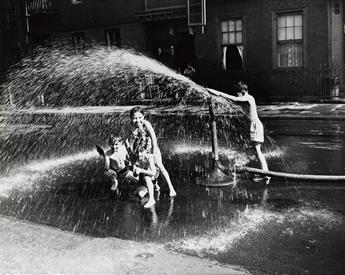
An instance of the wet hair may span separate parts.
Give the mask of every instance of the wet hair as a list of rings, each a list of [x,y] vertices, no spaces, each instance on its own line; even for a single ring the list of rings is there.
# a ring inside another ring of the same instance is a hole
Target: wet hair
[[[239,82],[233,86],[233,89],[235,93],[242,92],[243,90],[247,92],[248,92],[248,86],[242,81]]]
[[[143,114],[144,116],[144,112],[142,108],[138,106],[134,107],[130,110],[130,117],[132,118],[136,112],[139,112]]]
[[[113,136],[115,135],[111,134],[108,140],[109,147],[110,146],[114,146],[116,142],[117,143],[122,141],[122,138],[118,136]]]

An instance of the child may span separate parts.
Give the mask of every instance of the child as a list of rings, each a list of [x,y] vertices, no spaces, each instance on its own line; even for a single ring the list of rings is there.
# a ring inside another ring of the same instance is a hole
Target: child
[[[130,112],[130,117],[132,122],[132,126],[130,130],[128,145],[132,147],[134,150],[138,150],[153,155],[154,164],[158,167],[166,181],[169,187],[169,193],[170,197],[176,196],[176,192],[171,182],[170,177],[162,162],[162,158],[160,150],[157,143],[157,139],[153,128],[150,122],[144,119],[144,115],[142,109],[139,107],[134,107]]]
[[[153,183],[156,183],[156,179],[158,176],[158,172],[155,165],[154,161],[154,157],[150,150],[152,148],[150,138],[146,136],[141,127],[136,136],[136,137],[131,146],[128,140],[126,140],[126,147],[130,157],[131,161],[134,165],[133,166],[133,172],[134,176],[139,175],[139,179],[143,179],[145,182],[148,190],[141,190],[138,194],[142,197],[148,192],[149,196],[149,200],[144,206],[144,208],[150,208],[155,204]],[[159,190],[159,186],[157,184],[156,189]]]
[[[102,148],[97,145],[96,146],[98,153],[104,157],[104,174],[111,179],[112,185],[111,190],[116,191],[118,187],[119,181],[122,183],[130,182],[134,183],[138,183],[138,178],[134,176],[132,171],[129,168],[129,157],[126,148],[122,142],[121,138],[111,135],[108,141],[110,149],[104,152]]]
[[[212,89],[208,89],[210,93],[219,96],[219,95],[225,98],[235,101],[240,102],[244,102],[248,103],[248,111],[247,111],[250,121],[250,140],[255,150],[257,159],[259,160],[261,168],[265,171],[268,171],[268,168],[266,160],[261,150],[261,145],[264,141],[264,131],[263,126],[259,118],[257,113],[257,109],[255,100],[253,96],[249,95],[248,90],[248,86],[242,81],[237,84],[234,87],[237,96],[233,96],[223,93],[217,91]]]
[[[187,77],[191,79],[193,79],[193,77],[195,73],[195,69],[188,63],[186,68],[183,72],[183,74]]]
[[[143,148],[134,148],[133,153],[135,159],[133,167],[133,173],[136,177],[138,174],[140,179],[142,177],[146,184],[149,196],[149,200],[147,202],[144,206],[144,208],[148,208],[152,207],[155,203],[154,194],[154,183],[157,177],[157,170],[154,162],[154,158],[153,154],[146,152],[146,148],[142,147]],[[139,196],[143,197],[146,193],[145,190],[141,190],[141,194],[139,190]]]

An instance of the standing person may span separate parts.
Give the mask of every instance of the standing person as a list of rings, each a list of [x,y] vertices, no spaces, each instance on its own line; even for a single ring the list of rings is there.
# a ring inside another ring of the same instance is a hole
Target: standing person
[[[130,131],[128,144],[132,149],[139,148],[142,146],[146,146],[146,152],[153,154],[155,164],[159,169],[168,185],[169,189],[169,193],[170,197],[176,196],[176,192],[173,186],[168,172],[164,166],[162,162],[162,158],[160,150],[158,146],[156,135],[152,126],[150,122],[144,119],[144,115],[143,110],[139,107],[133,107],[130,112],[130,116],[132,124]],[[141,144],[144,140],[144,145],[139,145]],[[141,140],[139,144],[135,143]],[[142,137],[147,137],[143,140]]]
[[[248,87],[245,83],[241,81],[234,86],[234,89],[237,95],[237,96],[228,95],[212,89],[208,89],[210,93],[219,96],[238,102],[243,102],[248,103],[248,108],[247,112],[250,120],[250,140],[255,150],[256,156],[260,163],[261,168],[265,171],[268,171],[268,166],[265,158],[261,150],[261,145],[264,141],[264,131],[263,126],[258,116],[256,103],[254,97],[250,95],[248,91]]]
[[[192,80],[196,71],[195,70],[188,62],[187,66],[183,72],[184,75]]]

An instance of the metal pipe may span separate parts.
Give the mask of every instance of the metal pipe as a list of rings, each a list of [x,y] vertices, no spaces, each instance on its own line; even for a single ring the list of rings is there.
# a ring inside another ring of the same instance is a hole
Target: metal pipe
[[[218,161],[219,160],[218,145],[217,133],[216,122],[213,106],[212,102],[210,102],[209,105],[210,121],[211,125],[212,139],[212,149],[214,161]]]
[[[232,177],[225,174],[220,168],[218,149],[218,141],[217,136],[216,121],[212,103],[211,98],[209,100],[209,107],[210,119],[212,135],[212,149],[213,157],[212,162],[213,160],[212,166],[209,172],[206,177],[197,178],[196,183],[201,186],[210,187],[223,187],[231,185],[235,185],[236,183]]]
[[[243,172],[253,173],[266,176],[270,176],[274,177],[292,179],[298,180],[313,181],[341,181],[345,182],[345,175],[319,175],[299,174],[287,173],[283,172],[267,171],[260,169],[248,167],[235,167],[235,172],[238,173],[245,173]]]
[[[25,0],[24,5],[25,3],[25,23],[26,25],[25,40],[27,46],[29,43],[29,38],[30,28],[29,17],[30,15],[28,9],[28,4],[27,0]]]

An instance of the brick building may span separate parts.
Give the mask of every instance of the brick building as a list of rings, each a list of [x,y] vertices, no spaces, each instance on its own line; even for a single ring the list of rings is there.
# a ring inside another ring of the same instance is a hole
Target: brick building
[[[78,47],[88,40],[94,40],[110,45],[135,48],[161,61],[171,67],[182,72],[189,62],[197,69],[196,81],[203,84],[226,92],[237,80],[244,80],[249,84],[256,97],[263,100],[300,100],[313,97],[320,98],[342,95],[344,84],[343,70],[344,56],[344,6],[342,0],[211,0],[101,0],[28,0],[30,18],[30,45],[38,44],[57,36],[66,36]]]
[[[298,0],[281,1],[273,0],[220,0],[206,1],[206,24],[204,28],[197,26],[187,27],[188,15],[186,11],[186,4],[184,0],[166,1],[146,0],[146,11],[138,15],[144,22],[150,42],[147,44],[152,53],[162,46],[167,52],[170,45],[174,47],[176,59],[174,65],[183,69],[187,62],[194,64],[198,72],[198,81],[208,86],[227,91],[237,80],[243,80],[248,83],[257,97],[266,100],[299,100],[314,97],[328,97],[338,95],[343,87],[344,37],[343,0],[316,0],[312,1]],[[190,1],[191,4],[202,1]]]
[[[25,9],[23,5],[21,0],[2,0],[0,3],[0,70],[0,75],[11,65],[18,61],[26,52],[27,42],[27,38],[25,35],[26,22],[25,13]]]

